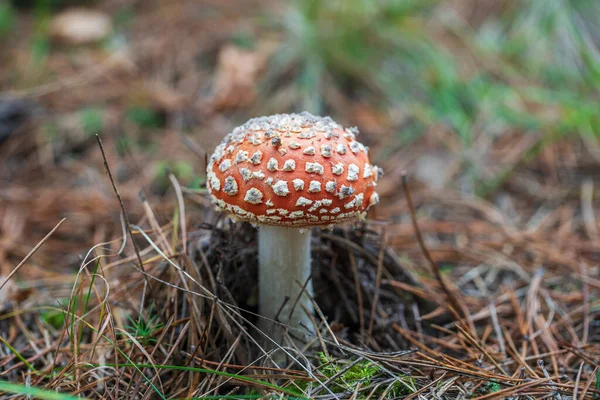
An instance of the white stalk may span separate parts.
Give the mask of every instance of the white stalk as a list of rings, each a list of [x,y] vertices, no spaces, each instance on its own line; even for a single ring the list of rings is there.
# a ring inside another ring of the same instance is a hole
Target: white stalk
[[[308,295],[313,296],[312,280],[308,282],[303,292],[302,287],[307,281],[311,273],[311,260],[310,251],[311,231],[301,232],[296,228],[268,226],[260,226],[259,231],[259,313],[268,318],[277,320],[292,327],[303,330],[312,328],[312,323],[306,312],[313,314],[313,305]],[[265,320],[261,320],[259,327],[278,343],[282,345],[282,328]],[[297,336],[298,332],[290,332]],[[293,306],[293,311],[290,315]]]

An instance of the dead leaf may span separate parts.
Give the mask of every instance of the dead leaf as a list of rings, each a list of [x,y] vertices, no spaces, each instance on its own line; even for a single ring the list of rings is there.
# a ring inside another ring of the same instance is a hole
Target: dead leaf
[[[219,53],[214,89],[213,106],[218,110],[243,107],[251,105],[255,101],[257,93],[256,82],[260,73],[265,67],[267,59],[265,52],[247,50],[231,45],[226,45]]]
[[[97,42],[107,37],[112,30],[112,24],[109,16],[102,12],[95,10],[79,8],[73,8],[60,13],[53,18],[51,22],[51,36],[58,40],[77,45],[87,44]]]

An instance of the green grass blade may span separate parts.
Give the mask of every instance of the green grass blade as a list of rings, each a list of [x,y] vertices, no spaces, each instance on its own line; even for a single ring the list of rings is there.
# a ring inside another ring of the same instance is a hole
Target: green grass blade
[[[118,364],[119,367],[134,367],[138,369],[143,368],[171,369],[176,370],[198,372],[217,375],[235,379],[255,384],[293,396],[294,396],[298,399],[309,400],[309,399],[292,390],[285,388],[260,380],[236,374],[204,368],[169,365],[136,364],[130,363],[132,364]],[[116,367],[117,365],[113,364],[103,364],[102,366]],[[89,364],[96,367],[101,365],[95,364]]]
[[[0,335],[0,341],[21,361],[26,365],[28,369],[35,373],[39,373],[38,372],[21,354],[3,338]]]
[[[47,390],[22,385],[0,380],[0,393],[10,393],[19,395],[28,396],[39,399],[50,400],[79,400],[84,398]]]
[[[89,303],[95,280],[99,266],[100,260],[96,261],[94,269],[91,275],[91,278],[87,293],[85,297],[83,306],[82,317],[86,315]],[[82,339],[83,331],[83,324],[81,321],[80,326],[78,344],[80,345]]]

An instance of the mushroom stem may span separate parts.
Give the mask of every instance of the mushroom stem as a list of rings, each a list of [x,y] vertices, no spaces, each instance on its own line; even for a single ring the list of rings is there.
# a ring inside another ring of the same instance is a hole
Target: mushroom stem
[[[259,311],[261,315],[270,319],[275,319],[294,328],[302,329],[311,328],[312,323],[307,313],[313,314],[313,306],[310,298],[313,294],[312,281],[308,281],[303,292],[302,287],[307,281],[311,274],[311,261],[310,250],[311,234],[310,230],[303,232],[295,228],[268,226],[261,226],[259,231]],[[263,319],[258,326],[277,343],[282,344],[282,328]],[[290,310],[294,309],[290,318]]]

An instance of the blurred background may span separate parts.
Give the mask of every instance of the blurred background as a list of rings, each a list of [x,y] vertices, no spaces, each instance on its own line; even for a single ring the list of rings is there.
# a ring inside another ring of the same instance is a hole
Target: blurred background
[[[383,201],[371,218],[396,224],[394,242],[398,248],[415,247],[398,178],[408,170],[435,257],[448,261],[460,238],[443,248],[444,233],[491,234],[496,228],[478,226],[482,216],[510,229],[529,233],[567,255],[583,246],[597,246],[598,228],[594,213],[600,165],[600,2],[596,0],[288,0],[1,0],[0,7],[0,275],[6,275],[63,216],[68,219],[21,272],[22,278],[51,278],[75,268],[91,245],[121,236],[118,203],[107,179],[95,135],[102,136],[111,168],[133,221],[142,217],[145,198],[164,222],[172,219],[175,199],[168,171],[174,172],[192,206],[187,209],[192,227],[202,221],[205,158],[232,128],[257,115],[304,111],[331,116],[345,126],[358,126],[375,162],[387,173],[379,188]],[[471,204],[470,210],[448,208],[454,201]]]

